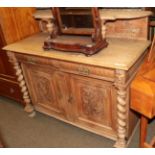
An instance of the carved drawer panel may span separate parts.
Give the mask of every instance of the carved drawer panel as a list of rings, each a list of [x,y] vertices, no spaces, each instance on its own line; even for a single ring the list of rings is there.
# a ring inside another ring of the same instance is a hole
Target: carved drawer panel
[[[114,74],[115,76],[114,70],[110,69],[103,68],[81,64],[69,62],[54,60],[55,59],[43,58],[34,56],[26,55],[17,54],[16,56],[18,59],[20,61],[31,64],[40,64],[49,65],[49,66],[61,71],[72,73],[84,76],[92,77],[94,78],[103,79],[109,81],[114,81]]]

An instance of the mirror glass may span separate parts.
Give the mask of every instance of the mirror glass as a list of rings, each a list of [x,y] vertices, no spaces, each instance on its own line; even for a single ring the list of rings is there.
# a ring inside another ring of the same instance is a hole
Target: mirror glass
[[[62,29],[68,31],[66,30],[77,29],[87,29],[91,28],[90,29],[94,27],[93,24],[92,8],[90,7],[91,8],[87,7],[89,8],[83,7],[84,8],[80,7],[76,8],[66,7],[61,7],[63,8],[59,8],[59,20],[61,28]]]

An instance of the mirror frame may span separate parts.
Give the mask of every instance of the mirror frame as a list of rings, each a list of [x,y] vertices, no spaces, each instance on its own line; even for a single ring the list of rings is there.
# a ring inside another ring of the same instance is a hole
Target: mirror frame
[[[93,27],[91,28],[72,28],[72,30],[66,30],[63,28],[62,27],[62,21],[61,17],[60,8],[56,7],[53,7],[52,10],[52,12],[55,18],[55,21],[58,26],[58,30],[59,34],[68,34],[83,35],[94,35],[95,38],[101,37],[102,36],[98,36],[100,32],[101,35],[101,24],[98,8],[96,7],[90,7],[92,16]]]
[[[62,30],[62,25],[60,15],[60,11],[58,7],[54,7],[53,9],[52,7],[53,18],[54,16],[53,25],[53,31],[48,38],[44,41],[44,45],[43,46],[44,50],[48,50],[53,49],[62,51],[67,52],[77,52],[85,54],[86,56],[90,56],[98,52],[102,49],[107,47],[108,45],[105,38],[103,38],[102,34],[101,17],[100,19],[99,9],[95,7],[92,7],[90,8],[91,10],[93,22],[93,28],[81,28],[72,28],[75,30],[69,31],[64,31],[64,27]],[[79,39],[87,36],[88,38],[89,36],[92,42],[93,43],[83,44],[78,42],[78,41],[72,44],[71,44],[68,42],[61,42],[63,41],[59,38],[67,38],[70,35],[72,35],[72,37],[77,37],[77,34]],[[59,39],[57,40],[58,37]]]

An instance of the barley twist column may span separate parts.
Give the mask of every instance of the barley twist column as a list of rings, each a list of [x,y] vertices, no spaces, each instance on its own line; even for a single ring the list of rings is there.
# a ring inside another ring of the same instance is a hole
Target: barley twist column
[[[14,70],[15,68],[15,73],[17,77],[17,79],[19,83],[19,85],[21,89],[21,91],[23,95],[23,99],[25,103],[25,107],[24,110],[28,113],[29,113],[30,118],[31,117],[34,117],[35,116],[35,112],[33,106],[32,107],[31,102],[28,91],[24,78],[23,73],[22,75],[22,70],[14,54],[15,53],[9,52],[7,52],[8,58],[9,56],[9,60],[13,65]]]
[[[127,111],[127,91],[125,85],[126,79],[126,75],[125,71],[121,70],[116,70],[116,76],[115,85],[117,89],[117,140],[114,146],[117,147],[126,147],[126,140],[127,124],[127,113],[126,115]]]

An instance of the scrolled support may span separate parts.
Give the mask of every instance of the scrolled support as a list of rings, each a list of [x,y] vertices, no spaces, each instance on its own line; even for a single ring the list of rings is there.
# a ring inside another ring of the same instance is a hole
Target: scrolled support
[[[19,63],[18,62],[13,52],[9,52],[8,50],[7,54],[9,58],[9,63],[10,61],[13,65],[14,70],[15,68],[15,73],[17,77],[17,81],[19,82],[19,85],[21,89],[21,91],[23,95],[23,99],[25,103],[25,107],[24,110],[28,113],[29,113],[30,118],[31,117],[34,117],[35,116],[35,112],[33,106],[31,104],[31,99],[30,99],[28,91],[25,80],[24,81],[24,77],[22,73],[22,70]]]

